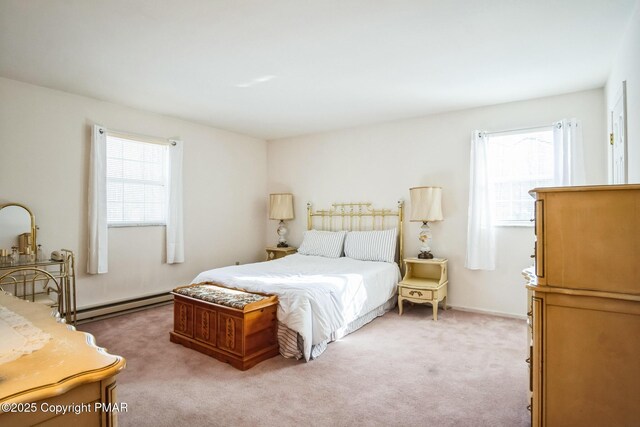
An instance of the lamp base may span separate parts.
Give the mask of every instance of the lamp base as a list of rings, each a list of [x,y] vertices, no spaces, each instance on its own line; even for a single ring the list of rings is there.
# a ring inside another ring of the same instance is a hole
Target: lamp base
[[[277,233],[279,237],[277,247],[281,248],[285,248],[289,246],[288,245],[286,241],[286,237],[285,237],[288,231],[285,224],[283,220],[280,220],[279,225],[277,229]]]
[[[418,258],[421,259],[433,259],[434,257],[432,253],[430,252],[421,252],[418,254]]]

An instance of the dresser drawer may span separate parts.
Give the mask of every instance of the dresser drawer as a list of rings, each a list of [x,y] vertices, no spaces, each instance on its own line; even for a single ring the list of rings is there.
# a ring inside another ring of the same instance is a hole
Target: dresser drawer
[[[409,288],[401,287],[401,291],[400,294],[402,297],[420,299],[429,300],[433,300],[433,291],[429,290],[421,289],[413,289]]]

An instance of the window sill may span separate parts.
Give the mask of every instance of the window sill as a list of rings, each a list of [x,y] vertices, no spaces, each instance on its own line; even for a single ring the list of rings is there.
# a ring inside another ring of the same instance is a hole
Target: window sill
[[[496,222],[493,226],[500,227],[509,227],[528,228],[533,228],[535,225],[535,223],[530,221],[525,221],[517,222],[513,221],[515,222]]]
[[[164,227],[167,225],[163,223],[125,223],[121,224],[117,223],[113,223],[106,226],[109,228],[117,228],[138,227],[156,227],[160,226]]]

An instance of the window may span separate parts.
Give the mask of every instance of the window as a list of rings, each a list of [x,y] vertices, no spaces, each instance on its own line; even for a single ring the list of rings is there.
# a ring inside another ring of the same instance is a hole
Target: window
[[[523,132],[522,131],[487,134],[487,146],[488,178],[493,205],[494,223],[498,225],[533,225],[530,221],[534,216],[534,201],[527,192],[533,188],[553,185],[554,179],[554,162],[553,131],[552,127],[545,127]]]
[[[106,143],[107,159],[107,223],[111,226],[165,225],[166,221],[168,154],[168,145],[152,143],[117,136],[107,133]]]

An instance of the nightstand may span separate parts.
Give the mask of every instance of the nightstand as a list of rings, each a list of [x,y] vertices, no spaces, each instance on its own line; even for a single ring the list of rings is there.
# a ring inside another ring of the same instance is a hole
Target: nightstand
[[[402,315],[403,311],[403,301],[407,300],[416,303],[431,303],[433,308],[433,319],[437,322],[438,303],[442,301],[443,310],[446,310],[447,287],[448,283],[447,272],[447,259],[438,258],[428,259],[409,258],[404,260],[406,272],[403,279],[398,286],[398,296],[399,314]]]
[[[268,261],[285,257],[285,256],[293,254],[297,252],[297,248],[293,247],[267,247],[266,250],[267,256],[266,260]]]

